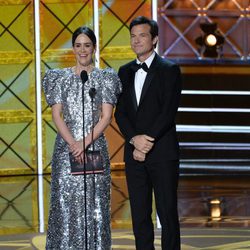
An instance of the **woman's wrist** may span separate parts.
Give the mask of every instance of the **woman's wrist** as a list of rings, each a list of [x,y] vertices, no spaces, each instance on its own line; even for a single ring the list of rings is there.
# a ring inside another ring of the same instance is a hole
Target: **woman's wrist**
[[[85,139],[85,150],[91,143],[91,142],[89,138],[87,136]]]
[[[72,141],[68,143],[69,147],[75,146],[74,145],[78,142],[74,140],[75,141]]]

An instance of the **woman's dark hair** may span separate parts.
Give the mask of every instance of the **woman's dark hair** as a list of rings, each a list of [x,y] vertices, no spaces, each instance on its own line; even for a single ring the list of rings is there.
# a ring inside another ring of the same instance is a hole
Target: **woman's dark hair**
[[[74,32],[72,36],[72,46],[74,46],[76,38],[81,34],[84,34],[89,37],[89,38],[92,42],[94,47],[96,46],[96,37],[93,31],[89,28],[85,26],[84,26],[77,28]]]
[[[142,24],[148,24],[150,27],[150,33],[152,37],[153,40],[157,35],[158,37],[158,25],[156,21],[146,18],[148,17],[143,16],[139,16],[137,17],[131,21],[129,28],[129,29],[131,33],[131,30],[134,26]]]

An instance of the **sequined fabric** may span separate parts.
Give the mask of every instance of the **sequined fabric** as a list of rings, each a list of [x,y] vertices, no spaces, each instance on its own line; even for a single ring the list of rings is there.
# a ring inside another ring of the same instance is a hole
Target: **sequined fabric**
[[[58,133],[56,139],[52,162],[51,185],[51,200],[47,236],[46,249],[79,250],[86,249],[85,244],[87,243],[87,250],[106,250],[111,249],[110,206],[110,165],[106,140],[103,134],[95,141],[95,149],[100,150],[103,157],[104,167],[104,174],[88,175],[80,175],[74,176],[70,174],[69,153],[68,145]],[[63,116],[66,123],[72,134],[76,140],[82,139],[83,135],[82,82],[79,76],[75,75],[71,68],[49,70],[45,75],[43,82],[43,86],[47,102],[51,106],[56,103],[62,103],[63,107]],[[84,132],[85,136],[90,133],[92,125],[92,109],[94,116],[94,123],[96,124],[100,117],[102,103],[116,104],[118,95],[121,91],[121,85],[117,75],[112,69],[108,69],[102,70],[95,68],[88,76],[88,80],[84,85],[84,121],[85,127]],[[96,90],[96,95],[93,102],[93,110],[89,94],[89,90],[94,87]],[[85,224],[85,189],[86,191],[86,214],[87,224]],[[84,233],[87,232],[87,240]],[[86,177],[86,186],[84,179]]]

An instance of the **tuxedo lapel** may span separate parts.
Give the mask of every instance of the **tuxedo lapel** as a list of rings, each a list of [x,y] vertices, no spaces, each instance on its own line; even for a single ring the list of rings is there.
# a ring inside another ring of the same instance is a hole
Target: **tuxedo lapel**
[[[141,104],[149,87],[156,72],[156,70],[155,70],[158,63],[158,56],[159,55],[155,54],[155,58],[153,60],[151,64],[148,72],[144,83],[143,86],[139,105]]]
[[[130,67],[130,73],[128,79],[130,84],[129,85],[130,89],[129,89],[132,102],[133,106],[136,112],[138,105],[137,106],[137,101],[136,97],[134,84],[135,78],[135,73]],[[135,65],[136,61],[136,60],[134,60],[133,62]]]

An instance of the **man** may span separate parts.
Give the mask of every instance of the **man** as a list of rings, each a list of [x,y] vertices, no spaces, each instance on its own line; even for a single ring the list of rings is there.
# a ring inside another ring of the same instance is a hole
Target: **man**
[[[173,63],[160,57],[154,50],[158,41],[158,26],[156,22],[145,17],[137,17],[131,22],[130,27],[131,44],[132,50],[137,54],[137,59],[121,67],[118,73],[123,85],[123,92],[118,102],[115,113],[116,122],[125,138],[125,150],[124,155],[133,226],[137,250],[150,250],[154,249],[154,230],[151,217],[152,209],[152,189],[154,192],[157,212],[162,226],[162,237],[161,239],[162,249],[173,250],[180,250],[180,233],[177,206],[177,190],[179,170],[179,149],[176,132],[175,119],[179,103],[181,92],[181,79],[179,67]]]

